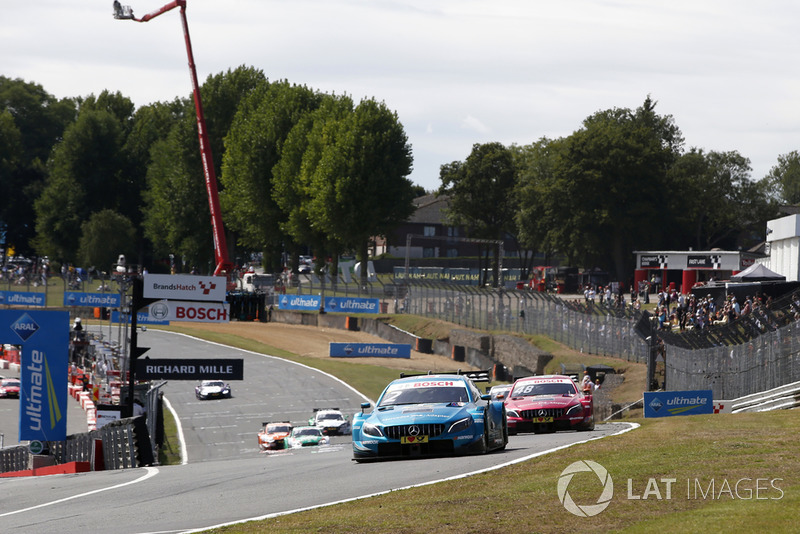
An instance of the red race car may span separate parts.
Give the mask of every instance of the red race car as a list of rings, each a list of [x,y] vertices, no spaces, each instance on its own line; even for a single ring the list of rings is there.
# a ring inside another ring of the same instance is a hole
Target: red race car
[[[287,439],[292,430],[293,426],[289,421],[282,422],[264,422],[264,428],[258,434],[258,440],[260,451],[273,450],[278,450],[287,448]]]
[[[15,378],[3,378],[0,382],[0,397],[9,398],[19,398],[20,392],[20,383],[19,379]]]
[[[509,433],[532,431],[536,433],[553,432],[559,430],[594,430],[595,425],[592,396],[582,393],[572,378],[561,375],[547,375],[522,378],[515,381],[511,392],[505,400],[507,414]]]

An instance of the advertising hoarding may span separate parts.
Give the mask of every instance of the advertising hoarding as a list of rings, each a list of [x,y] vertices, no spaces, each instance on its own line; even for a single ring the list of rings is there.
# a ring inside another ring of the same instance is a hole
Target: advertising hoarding
[[[226,298],[226,277],[216,276],[153,274],[148,273],[143,276],[143,297],[147,299],[161,299],[195,301],[224,302]]]
[[[121,299],[119,294],[111,293],[95,293],[73,292],[68,291],[64,293],[63,302],[64,306],[97,307],[120,308]]]
[[[0,343],[8,343],[22,346],[20,370],[21,389],[20,394],[19,441],[62,441],[66,439],[66,424],[68,391],[69,313],[64,311],[26,310],[1,310],[0,315]]]
[[[42,292],[28,292],[8,291],[2,290],[0,293],[0,305],[19,306],[33,306],[42,307],[46,306],[46,294]]]
[[[677,416],[681,415],[712,414],[714,409],[713,394],[712,390],[700,390],[696,391],[678,391],[644,392],[644,417],[649,418]]]
[[[411,344],[373,343],[339,343],[331,342],[329,345],[329,357],[373,357],[396,358],[410,358],[411,354]]]

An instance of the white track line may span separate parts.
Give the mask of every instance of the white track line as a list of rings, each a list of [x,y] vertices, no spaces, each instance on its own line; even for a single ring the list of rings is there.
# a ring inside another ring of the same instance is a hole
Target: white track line
[[[0,518],[37,509],[57,504],[107,491],[142,482],[159,473],[158,469],[154,467],[143,467],[148,472],[137,479],[127,482],[108,487],[95,490],[48,502],[26,508],[0,514]]]
[[[617,425],[625,425],[626,428],[607,436],[599,436],[538,452],[518,459],[475,471],[441,479],[407,486],[355,497],[312,506],[279,512],[269,514],[201,528],[200,529],[183,531],[183,534],[196,533],[251,521],[258,521],[310,510],[382,495],[396,491],[434,484],[441,482],[463,478],[491,471],[515,464],[580,444],[603,438],[622,434],[639,427],[639,423],[609,423]]]

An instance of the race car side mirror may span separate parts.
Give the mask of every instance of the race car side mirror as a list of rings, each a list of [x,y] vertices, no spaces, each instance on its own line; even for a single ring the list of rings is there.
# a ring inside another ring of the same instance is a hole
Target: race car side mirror
[[[481,400],[491,400],[491,395],[487,394],[484,394],[480,396]]]
[[[363,402],[365,403],[361,403],[360,405],[362,412],[364,412],[371,407],[371,404],[368,402]]]

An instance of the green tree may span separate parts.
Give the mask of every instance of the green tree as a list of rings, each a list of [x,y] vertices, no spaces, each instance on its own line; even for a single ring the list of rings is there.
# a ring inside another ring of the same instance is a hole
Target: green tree
[[[195,145],[191,141],[194,131],[194,123],[189,120],[180,120],[166,139],[155,142],[151,150],[151,162],[148,168],[146,189],[144,193],[145,205],[143,227],[146,236],[152,243],[156,254],[165,256],[171,253],[181,258],[186,268],[203,269],[214,261],[213,239],[209,218],[208,199]]]
[[[132,257],[135,251],[136,229],[129,219],[110,209],[105,209],[92,214],[88,220],[82,223],[78,255],[79,263],[86,266],[93,266],[102,271],[109,271],[117,259],[119,254],[125,254],[128,258]]]
[[[148,168],[143,223],[144,234],[152,243],[157,253],[164,255],[171,253],[183,257],[188,265],[204,271],[214,262],[214,246],[210,217],[209,200],[201,161],[194,106],[189,100],[183,100],[183,109],[173,104],[169,109],[176,117],[172,128],[166,138],[154,143],[150,152],[151,162]],[[215,168],[219,177],[220,162],[224,160],[223,143],[239,105],[264,79],[258,70],[241,67],[223,74],[209,77],[201,90],[207,129],[212,153]],[[229,247],[236,241],[226,235]]]
[[[598,266],[610,269],[618,279],[624,280],[633,270],[631,251],[659,243],[671,230],[664,201],[673,191],[667,180],[667,172],[680,154],[683,139],[671,116],[660,116],[655,113],[655,103],[648,97],[642,106],[633,111],[617,108],[596,113],[585,120],[582,128],[565,139],[562,155],[556,164],[551,210],[557,217],[553,234],[559,243],[559,249],[574,261],[587,266]]]
[[[521,247],[531,252],[530,259],[538,252],[543,252],[546,258],[550,257],[557,246],[557,241],[552,234],[558,215],[551,210],[552,204],[549,199],[558,192],[554,191],[555,169],[559,155],[559,148],[564,144],[559,140],[542,139],[529,145],[512,147],[518,175],[514,195],[517,199],[518,207],[515,213],[515,220],[519,242]],[[529,262],[523,264],[524,274],[528,274],[532,266]]]
[[[778,156],[778,164],[771,168],[767,176],[768,186],[775,194],[777,200],[788,204],[795,205],[800,204],[800,152],[795,150],[788,153]]]
[[[516,229],[514,221],[517,207],[517,200],[514,192],[516,185],[516,171],[514,155],[511,150],[499,143],[475,144],[470,154],[464,162],[454,162],[442,166],[440,170],[441,185],[437,194],[446,195],[450,201],[446,216],[452,224],[466,226],[471,237],[483,239],[502,240],[509,234],[516,240]],[[494,261],[493,286],[497,286],[499,280],[497,268],[498,266],[499,246],[494,244]]]
[[[369,99],[361,101],[352,114],[341,120],[333,138],[323,144],[321,156],[312,180],[313,192],[310,211],[326,229],[332,241],[341,243],[346,247],[356,251],[357,258],[363,266],[367,266],[370,237],[388,233],[413,213],[413,194],[412,183],[407,177],[411,170],[412,162],[411,149],[404,130],[395,113],[389,110],[385,104]],[[367,283],[367,268],[362,268],[361,273],[362,285]]]
[[[49,174],[45,188],[34,204],[37,215],[35,245],[38,252],[63,262],[75,262],[82,222],[86,221],[93,212],[108,208],[130,217],[136,215],[139,207],[137,184],[124,173],[125,156],[122,150],[130,123],[124,113],[132,113],[133,107],[130,100],[120,95],[104,92],[96,99],[92,96],[82,104],[75,122],[65,129],[63,141],[56,146],[49,164]]]
[[[322,96],[306,87],[294,85],[282,81],[269,84],[264,83],[243,102],[233,122],[226,143],[227,150],[223,162],[221,202],[229,225],[239,233],[239,241],[244,245],[263,252],[264,265],[275,270],[280,267],[280,254],[287,237],[281,226],[286,218],[275,200],[273,173],[281,158],[286,139],[296,124],[319,105]]]
[[[290,131],[283,146],[280,160],[273,170],[274,182],[273,197],[283,215],[282,228],[291,238],[294,243],[310,245],[318,258],[337,257],[337,251],[343,248],[343,244],[335,241],[322,221],[313,211],[313,201],[316,191],[314,180],[327,140],[334,138],[344,118],[353,113],[353,102],[348,96],[322,95],[320,104],[317,109],[305,114]],[[322,262],[317,262],[315,268],[318,272],[323,266]],[[293,270],[297,265],[296,258],[292,260]]]
[[[676,190],[680,191],[678,219],[680,225],[691,238],[694,246],[701,250],[709,250],[714,247],[733,248],[743,244],[741,240],[742,234],[756,225],[762,225],[777,213],[775,205],[769,198],[766,181],[758,182],[751,181],[749,160],[736,152],[705,152],[696,148],[681,156],[670,171],[670,177]]]
[[[47,174],[45,164],[53,147],[60,139],[66,126],[75,119],[76,108],[74,100],[68,99],[58,100],[44,90],[40,85],[0,76],[0,114],[3,118],[0,127],[0,158],[3,162],[0,171],[0,222],[6,225],[8,243],[13,245],[19,254],[28,255],[33,254],[33,242],[36,215],[33,202],[42,192]]]

